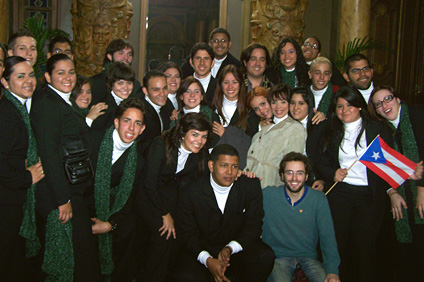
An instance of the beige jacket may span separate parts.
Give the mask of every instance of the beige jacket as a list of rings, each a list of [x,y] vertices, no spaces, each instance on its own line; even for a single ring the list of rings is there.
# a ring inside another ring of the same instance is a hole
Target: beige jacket
[[[288,116],[286,119],[269,129],[272,125],[263,126],[261,131],[255,134],[248,152],[246,170],[255,172],[257,177],[262,177],[261,184],[262,189],[268,186],[279,186],[283,184],[279,174],[279,165],[284,156],[288,153],[292,151],[303,153],[305,146],[306,132],[302,124]]]

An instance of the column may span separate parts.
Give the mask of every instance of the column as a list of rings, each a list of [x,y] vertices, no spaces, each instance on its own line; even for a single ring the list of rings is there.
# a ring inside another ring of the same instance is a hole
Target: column
[[[369,34],[370,15],[371,5],[371,0],[342,0],[340,10],[339,32],[339,36],[338,45],[340,50],[343,46],[343,44],[347,44],[348,41],[352,41],[355,38],[363,38]]]

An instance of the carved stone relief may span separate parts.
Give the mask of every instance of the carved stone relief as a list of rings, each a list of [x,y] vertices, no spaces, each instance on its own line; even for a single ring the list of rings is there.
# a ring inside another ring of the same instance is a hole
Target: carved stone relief
[[[260,43],[266,46],[271,53],[275,46],[285,37],[292,37],[300,42],[303,38],[305,25],[304,16],[308,0],[258,0],[252,1],[251,30],[251,38],[253,43]]]
[[[103,67],[103,61],[106,49],[110,42],[115,39],[122,38],[128,40],[130,29],[131,18],[133,15],[133,11],[131,2],[127,0],[73,0],[71,11],[73,18],[73,44],[76,61],[77,73],[87,76],[91,76],[102,71]]]

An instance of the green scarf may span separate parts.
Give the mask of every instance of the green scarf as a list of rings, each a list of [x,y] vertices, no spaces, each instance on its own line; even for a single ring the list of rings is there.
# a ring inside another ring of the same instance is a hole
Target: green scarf
[[[135,142],[128,148],[129,152],[125,165],[123,174],[119,186],[115,187],[110,187],[111,182],[112,164],[111,164],[113,149],[113,137],[114,125],[107,130],[99,149],[99,154],[97,164],[97,169],[95,177],[95,200],[96,214],[98,219],[104,221],[108,221],[110,216],[121,210],[127,201],[132,189],[136,171],[137,163],[137,147]],[[110,233],[98,235],[99,241],[99,246],[101,270],[103,275],[110,275],[114,269],[114,265],[112,259],[112,237]],[[110,207],[110,199],[111,195],[114,196],[115,200],[111,210]]]
[[[73,99],[70,99],[72,105],[76,111],[84,117],[86,117],[88,115],[90,108],[86,107],[88,108],[83,109],[79,107]]]
[[[399,127],[401,134],[402,149],[401,151],[394,137],[394,146],[397,151],[400,152],[402,151],[405,156],[416,163],[420,162],[419,161],[419,157],[417,144],[415,138],[412,127],[409,117],[409,110],[407,105],[402,103],[401,105],[400,120]],[[403,217],[404,218],[398,221],[395,221],[395,227],[398,241],[402,243],[412,242],[412,236],[410,228],[408,222],[408,218],[406,210],[402,208]],[[410,186],[413,196],[413,203],[416,203],[417,195],[417,189],[415,181],[408,180],[410,184]],[[414,218],[416,224],[424,224],[424,219],[421,219],[419,215],[418,209],[414,208]],[[405,199],[406,199],[404,184],[402,184],[397,190],[398,193]],[[396,133],[396,128],[390,123],[389,124]]]
[[[33,184],[27,191],[27,199],[23,207],[23,211],[24,215],[19,234],[26,239],[26,253],[27,257],[32,257],[36,255],[40,249],[41,246],[36,233],[35,212],[35,192],[36,184]],[[39,160],[36,140],[30,123],[30,119],[26,107],[6,89],[3,89],[4,97],[8,99],[16,108],[21,116],[27,130],[29,136],[27,154],[27,166],[29,167],[36,164]]]
[[[199,113],[200,113],[204,114],[208,119],[211,123],[212,121],[212,111],[208,106],[204,105],[201,105]],[[170,125],[170,129],[174,127],[182,117],[185,114],[181,111],[180,111],[176,120],[171,120]]]
[[[59,209],[54,209],[49,214],[47,219],[46,230],[44,259],[42,266],[42,270],[48,275],[45,281],[60,282],[66,282],[73,281],[74,261],[72,234],[72,227],[71,220],[63,224],[58,220],[59,214]]]
[[[317,109],[319,111],[323,113],[327,116],[328,109],[332,98],[333,96],[333,87],[331,83],[329,81],[327,89],[324,94],[321,100]],[[317,107],[317,105],[314,106]]]
[[[297,70],[294,70],[290,72],[286,71],[285,67],[283,66],[282,65],[280,70],[281,74],[281,84],[286,84],[290,86],[291,88],[295,88],[297,84],[296,71]]]

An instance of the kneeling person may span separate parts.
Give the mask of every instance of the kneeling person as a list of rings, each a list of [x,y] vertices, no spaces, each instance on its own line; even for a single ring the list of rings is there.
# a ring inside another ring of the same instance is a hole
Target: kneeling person
[[[276,257],[273,270],[268,281],[290,281],[297,264],[300,263],[310,282],[339,282],[338,267],[340,263],[332,218],[328,202],[324,194],[305,185],[311,168],[308,158],[300,153],[290,152],[281,160],[279,172],[285,185],[277,187],[273,186],[266,187],[263,191],[263,204],[265,212],[262,239],[274,250]],[[319,239],[324,261],[323,265],[317,259],[316,247]]]
[[[95,188],[94,193],[96,213],[96,218],[92,218],[93,223],[92,230],[93,234],[99,235],[99,249],[102,274],[108,276],[112,274],[112,281],[129,281],[134,277],[126,277],[130,275],[128,270],[135,236],[135,217],[132,211],[131,205],[133,197],[133,188],[138,182],[137,178],[141,173],[142,165],[142,158],[138,152],[136,138],[146,129],[143,120],[144,106],[140,98],[130,98],[123,101],[116,110],[114,125],[107,130],[101,142],[91,142],[94,154],[93,162],[96,167]]]
[[[178,281],[209,281],[213,278],[217,281],[229,281],[227,277],[236,277],[242,281],[265,281],[271,271],[275,256],[272,251],[260,238],[263,214],[261,186],[258,179],[250,179],[245,176],[241,176],[236,180],[238,169],[239,157],[236,149],[228,144],[223,144],[215,147],[211,155],[211,159],[208,163],[210,175],[191,183],[181,198],[181,237],[184,247],[183,253],[177,268]]]

